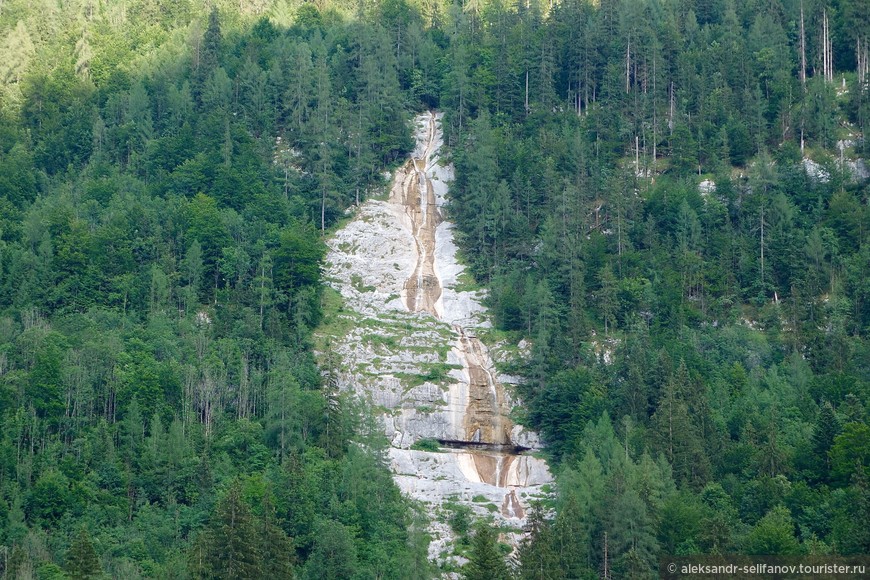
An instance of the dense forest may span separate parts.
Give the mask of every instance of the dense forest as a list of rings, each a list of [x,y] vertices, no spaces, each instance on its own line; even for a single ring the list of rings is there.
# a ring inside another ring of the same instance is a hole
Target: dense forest
[[[404,0],[299,3],[286,0],[199,3],[156,0],[0,1],[0,566],[4,578],[282,578],[430,578],[425,518],[395,488],[383,457],[384,439],[358,403],[338,390],[313,356],[311,336],[321,317],[323,238],[352,205],[383,189],[385,175],[413,144],[408,120],[415,110],[444,109],[447,143],[456,171],[449,211],[476,282],[488,289],[495,327],[487,339],[532,345],[504,370],[524,376],[522,422],[541,433],[557,479],[556,496],[530,517],[529,538],[507,563],[485,523],[470,540],[466,577],[581,578],[655,576],[659,554],[870,554],[870,343],[870,189],[858,158],[870,155],[865,129],[870,118],[870,7],[866,0],[622,0],[539,2]]]
[[[870,10],[866,2],[602,2],[597,6],[570,0],[551,6],[465,6],[463,25],[453,28],[443,101],[450,111],[457,177],[450,209],[463,234],[463,247],[477,279],[489,288],[500,340],[529,339],[532,351],[512,369],[525,375],[526,423],[542,433],[559,475],[555,515],[544,508],[530,524],[531,538],[520,550],[518,572],[522,578],[600,577],[604,570],[622,579],[655,576],[661,554],[865,554],[870,552],[870,429],[867,412],[870,383],[870,218],[868,181],[847,159],[867,154],[868,84],[865,49]]]
[[[325,248],[320,235],[356,197],[381,184],[381,172],[410,146],[405,93],[400,91],[390,37],[374,24],[336,17],[326,20],[311,5],[298,9],[288,26],[246,16],[231,6],[202,12],[192,3],[2,3],[3,107],[0,122],[0,535],[0,569],[4,578],[172,577],[216,578],[359,577],[407,578],[428,576],[425,527],[394,485],[381,457],[383,445],[354,403],[323,380],[312,356],[310,334],[320,315],[320,264]]]

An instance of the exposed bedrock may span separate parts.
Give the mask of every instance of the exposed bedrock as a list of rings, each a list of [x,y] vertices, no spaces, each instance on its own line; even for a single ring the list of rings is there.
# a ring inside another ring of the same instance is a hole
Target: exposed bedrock
[[[448,500],[465,503],[482,516],[492,514],[518,528],[523,525],[529,502],[543,493],[540,487],[552,480],[544,461],[528,454],[539,446],[537,437],[509,419],[513,401],[510,386],[516,379],[498,373],[493,360],[506,345],[492,345],[492,353],[478,337],[478,331],[489,326],[481,291],[463,291],[457,286],[464,267],[457,260],[452,224],[444,220],[442,210],[453,168],[441,165],[438,154],[442,143],[439,114],[429,113],[416,117],[416,147],[410,159],[395,172],[388,201],[369,200],[359,208],[356,217],[330,239],[325,276],[343,298],[344,307],[324,330],[326,342],[342,363],[337,371],[341,388],[354,390],[380,411],[385,431],[391,442],[390,459],[395,479],[404,492],[429,505],[435,514]],[[441,557],[452,541],[449,529],[433,518],[431,556]],[[411,449],[420,440],[430,440],[425,447],[441,445],[439,452]]]

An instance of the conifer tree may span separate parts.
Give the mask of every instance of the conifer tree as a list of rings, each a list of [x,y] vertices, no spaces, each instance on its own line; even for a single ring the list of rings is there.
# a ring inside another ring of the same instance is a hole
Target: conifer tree
[[[350,578],[356,571],[358,566],[356,549],[351,533],[348,528],[339,522],[332,520],[323,520],[318,527],[314,543],[314,547],[306,566],[305,573],[306,578],[321,580],[326,580],[334,578]]]
[[[90,537],[86,529],[82,528],[71,545],[67,553],[65,571],[72,580],[82,580],[98,576],[102,571],[101,565],[95,550],[91,542]]]
[[[519,550],[519,576],[524,580],[541,580],[558,577],[562,575],[558,567],[558,558],[553,545],[553,537],[552,524],[545,519],[543,509],[540,503],[534,503],[530,512],[526,529],[528,536],[521,544]]]
[[[231,580],[263,577],[263,573],[257,529],[249,507],[242,499],[240,485],[236,482],[229,489],[223,499],[219,502],[207,527],[199,537],[189,556],[189,568],[192,575],[196,578],[220,579]]]
[[[471,541],[471,552],[469,556],[469,561],[463,568],[463,579],[468,580],[501,580],[511,578],[506,563],[498,551],[496,531],[488,522],[480,522]]]
[[[212,73],[219,65],[220,51],[222,38],[219,15],[216,6],[210,11],[207,27],[197,54],[198,58],[195,62],[192,87],[195,99],[201,104],[204,86]]]
[[[264,577],[277,580],[293,578],[293,561],[295,553],[293,549],[293,542],[278,525],[275,515],[275,508],[271,497],[271,493],[267,492],[263,499],[262,506],[263,513],[258,523],[259,533],[259,552],[262,559],[262,572]]]
[[[835,438],[841,433],[841,426],[833,407],[830,402],[826,401],[821,405],[812,436],[812,440],[814,455],[822,464],[823,469],[821,475],[823,479],[827,479],[831,464],[829,453],[834,444]]]

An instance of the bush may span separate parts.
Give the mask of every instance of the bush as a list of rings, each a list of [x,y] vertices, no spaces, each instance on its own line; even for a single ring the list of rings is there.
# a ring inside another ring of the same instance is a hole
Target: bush
[[[424,438],[416,441],[409,447],[413,450],[431,452],[439,452],[441,451],[439,442],[437,440],[429,438]]]

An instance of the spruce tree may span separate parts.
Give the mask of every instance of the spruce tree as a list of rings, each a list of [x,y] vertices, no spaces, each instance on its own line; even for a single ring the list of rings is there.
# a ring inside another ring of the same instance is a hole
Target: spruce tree
[[[71,545],[67,553],[65,570],[69,577],[74,580],[81,580],[95,577],[102,573],[102,569],[98,557],[90,539],[88,532],[82,528]]]
[[[201,534],[189,555],[189,568],[192,576],[196,578],[209,578],[231,580],[263,577],[258,538],[259,534],[249,507],[242,498],[239,483],[234,483],[217,506],[207,528]]]
[[[351,530],[346,526],[334,520],[324,520],[319,523],[316,531],[313,548],[306,565],[304,577],[313,580],[326,580],[336,578],[348,578],[353,576],[358,568],[358,561],[357,550]]]
[[[558,567],[558,556],[555,551],[554,538],[552,523],[545,519],[543,509],[540,503],[534,503],[529,514],[526,530],[528,536],[519,547],[519,577],[525,580],[540,580],[558,577],[563,575]]]
[[[812,435],[812,441],[814,456],[820,462],[819,471],[819,476],[822,481],[826,481],[831,467],[829,452],[833,446],[835,438],[841,433],[841,425],[834,409],[830,402],[826,401],[820,407]]]
[[[206,30],[203,36],[201,46],[195,55],[199,57],[195,61],[192,81],[193,95],[199,104],[202,104],[202,96],[204,85],[213,72],[219,65],[222,36],[217,8],[212,8],[210,13]]]
[[[469,556],[469,561],[463,568],[463,579],[468,580],[498,580],[510,578],[509,571],[502,555],[498,552],[496,532],[489,523],[480,522],[471,541],[471,552]]]
[[[857,553],[866,553],[870,552],[870,529],[866,524],[870,519],[870,483],[865,470],[857,470],[853,476],[851,489],[855,494],[856,500],[853,512],[853,519],[857,524],[855,527],[857,531],[854,540],[858,547]]]
[[[276,521],[274,505],[272,501],[271,494],[267,492],[263,500],[262,507],[263,513],[258,524],[260,549],[259,550],[262,561],[262,572],[264,577],[278,580],[293,578],[293,566],[295,554],[292,539],[288,537]]]

